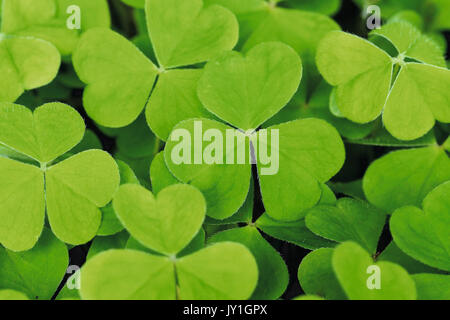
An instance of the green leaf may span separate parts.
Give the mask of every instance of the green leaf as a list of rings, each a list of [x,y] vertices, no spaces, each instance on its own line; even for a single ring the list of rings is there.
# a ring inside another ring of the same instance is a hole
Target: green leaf
[[[235,143],[233,149],[227,150],[225,141],[223,144],[221,160],[222,164],[207,164],[204,160],[199,164],[195,164],[195,159],[204,154],[204,147],[197,144],[204,139],[201,132],[199,137],[196,125],[201,124],[201,129],[205,132],[210,129],[215,129],[221,131],[222,137],[226,137],[226,130],[231,128],[217,121],[205,119],[191,119],[179,123],[174,129],[165,147],[164,154],[166,163],[171,173],[179,180],[192,185],[199,189],[204,195],[207,202],[207,215],[216,219],[224,219],[229,217],[236,213],[243,204],[247,196],[249,188],[251,173],[251,168],[248,161],[242,164],[227,164],[225,159],[227,154],[233,152],[235,159],[241,147],[245,147],[244,150],[249,150],[248,145],[248,139],[244,137],[244,142],[240,144],[240,139]],[[173,161],[180,156],[185,151],[190,163],[177,163]],[[184,136],[177,136],[181,131]],[[242,133],[237,132],[238,136]]]
[[[418,296],[418,300],[450,300],[450,275],[424,274],[417,274],[412,276],[416,284]]]
[[[403,206],[410,205],[420,206],[422,201],[429,192],[440,184],[450,179],[450,160],[444,151],[437,146],[434,146],[426,148],[394,151],[375,161],[370,165],[364,176],[363,182],[363,186],[365,194],[370,203],[387,212],[391,213],[396,209]]]
[[[289,4],[295,8],[302,10],[311,11],[321,13],[327,15],[332,15],[338,12],[340,8],[341,4],[341,0],[316,0],[312,1],[308,0],[288,0]]]
[[[373,133],[366,137],[362,139],[351,139],[346,141],[353,144],[373,146],[394,147],[420,147],[427,146],[436,145],[436,138],[433,131],[429,132],[420,138],[413,140],[407,141],[399,140],[395,138],[384,128],[380,128],[374,131]]]
[[[149,100],[146,112],[147,121],[152,130],[157,136],[163,140],[167,140],[173,127],[181,121],[187,119],[200,117],[205,118],[211,118],[212,116],[202,105],[197,95],[197,85],[203,71],[199,69],[184,69],[180,70],[170,70],[161,74],[158,79],[158,82]]]
[[[0,301],[13,300],[29,300],[29,299],[26,295],[21,292],[13,290],[5,289],[4,290],[0,290]]]
[[[199,81],[198,94],[200,99],[207,109],[222,119],[234,126],[245,131],[249,129],[255,130],[260,125],[275,114],[288,103],[296,91],[301,80],[302,70],[301,60],[292,48],[284,44],[275,42],[261,44],[255,47],[244,56],[237,52],[230,52],[223,55],[219,58],[210,62],[206,65],[204,74]]]
[[[384,226],[386,219],[386,215],[379,210],[362,201],[349,198],[340,198],[334,206],[328,205],[319,205],[309,210],[305,220],[307,227],[316,234],[322,237],[339,242],[349,241],[353,241],[359,244],[366,250],[372,254],[376,252],[378,241]]]
[[[121,221],[134,238],[146,246],[160,253],[168,255],[174,255],[181,251],[192,240],[199,230],[204,220],[206,209],[205,201],[201,193],[195,188],[191,186],[178,184],[170,186],[160,192],[155,199],[152,193],[137,185],[128,184],[121,186],[113,201],[113,206]]]
[[[345,242],[334,249],[332,260],[332,265],[338,279],[348,298],[352,300],[416,300],[416,289],[414,281],[404,269],[398,265],[388,262],[383,261],[375,263],[367,252],[357,244],[352,242]],[[370,289],[368,284],[372,285],[374,281],[370,277],[377,277],[376,267],[374,272],[368,268],[371,266],[378,267],[378,275],[380,277],[380,285],[379,289],[375,288]]]
[[[172,174],[167,167],[164,158],[164,152],[162,151],[155,156],[151,164],[150,169],[150,174],[153,194],[157,194],[163,189],[171,185],[179,183],[179,182]]]
[[[394,212],[390,221],[391,232],[396,243],[404,252],[416,259],[426,264],[446,271],[450,271],[450,235],[448,231],[448,226],[450,222],[450,199],[448,195],[450,194],[450,182],[446,182],[433,190],[427,195],[423,202],[423,211],[416,207],[408,206],[398,209]]]
[[[56,76],[60,66],[61,58],[56,48],[50,43],[43,40],[30,38],[5,36],[0,33],[0,101],[4,102],[8,101],[13,102],[23,93],[27,90],[30,90],[44,86],[50,83]]]
[[[235,45],[238,39],[238,24],[233,14],[222,6],[212,6],[204,7],[202,0],[181,1],[175,0],[148,0],[145,6],[149,32],[160,67],[169,68],[191,65],[209,60],[219,55],[222,51],[231,50]]]
[[[412,63],[407,63],[401,70],[396,79],[388,99],[384,108],[383,119],[384,124],[389,132],[395,137],[402,140],[413,140],[422,136],[432,129],[436,120],[446,123],[450,122],[450,107],[449,109],[450,94],[447,89],[450,85],[450,71],[446,69],[424,64]]]
[[[164,257],[150,255],[146,253],[133,250],[115,250],[114,249],[100,253],[86,263],[81,270],[81,297],[85,300],[165,300],[174,299],[176,291],[175,282],[175,276],[173,262]]]
[[[208,239],[208,243],[214,243],[228,241],[240,243],[244,245],[248,248],[255,258],[258,266],[259,273],[258,284],[250,299],[259,300],[272,300],[280,298],[286,289],[289,281],[289,274],[285,263],[276,250],[264,239],[256,228],[248,226],[247,227],[231,229],[216,234]]]
[[[435,269],[420,262],[416,260],[409,256],[405,253],[396,245],[394,241],[391,242],[383,251],[377,258],[378,261],[389,261],[397,264],[401,266],[411,274],[426,273],[439,273],[443,271]]]
[[[88,115],[100,125],[108,127],[123,127],[133,122],[145,107],[158,72],[156,68],[150,60],[127,40],[115,32],[105,29],[93,29],[83,34],[73,56],[73,64],[80,79],[87,84],[83,97],[83,103]]]
[[[122,0],[122,2],[126,3],[126,4],[134,7],[137,8],[143,9],[145,6],[145,0]]]
[[[329,248],[321,248],[309,253],[301,262],[298,271],[298,278],[303,291],[307,294],[320,296],[328,300],[343,300],[347,298],[341,287],[337,279],[332,266],[333,249]]]
[[[80,142],[83,137],[85,129],[85,124],[78,112],[69,106],[61,103],[48,103],[38,108],[33,112],[23,106],[10,103],[0,103],[0,142],[10,148],[28,156],[42,163],[48,163],[67,152]]]
[[[34,248],[25,252],[15,253],[0,247],[0,280],[0,287],[5,288],[12,289],[23,292],[31,299],[41,299],[48,300],[52,298],[64,276],[69,262],[67,247],[63,243],[56,239],[48,229],[44,229],[40,239]]]
[[[120,180],[117,164],[109,154],[100,150],[90,150],[78,154],[47,169],[45,174],[46,180],[46,192],[47,212],[50,224],[55,235],[65,242],[75,245],[87,243],[96,234],[101,222],[101,212],[99,208],[108,204],[116,191]]]
[[[89,260],[101,252],[113,249],[123,249],[125,248],[130,237],[128,232],[124,231],[118,233],[110,236],[99,236],[94,239],[89,249],[88,254],[86,259]]]
[[[179,297],[184,300],[223,300],[236,299],[240,300],[249,298],[257,285],[258,277],[258,268],[255,259],[247,248],[240,244],[228,242],[223,242],[208,247],[191,255],[182,258],[176,261],[176,272],[179,285]]]
[[[318,46],[316,58],[317,65],[320,72],[328,83],[334,86],[337,86],[336,101],[338,108],[345,117],[357,123],[366,123],[375,120],[380,115],[388,94],[390,87],[392,72],[392,61],[389,55],[368,41],[353,35],[339,31],[334,31],[325,36]],[[376,83],[372,79],[377,79]],[[371,88],[367,91],[365,88]]]
[[[110,27],[110,18],[107,0],[99,0],[95,1],[87,0],[37,0],[33,1],[25,0],[3,0],[1,32],[15,35],[35,37],[46,40],[54,44],[63,55],[69,55],[73,51],[77,44],[80,33],[92,28],[99,27]],[[71,17],[72,13],[66,13],[70,5],[77,5],[80,9],[80,30],[72,30],[66,26]]]
[[[308,209],[317,204],[321,196],[321,188],[320,184],[326,182],[338,172],[344,163],[345,155],[344,145],[336,129],[324,121],[317,119],[302,119],[268,128],[269,133],[274,129],[279,131],[280,146],[268,144],[267,149],[279,153],[279,172],[273,175],[261,175],[262,165],[258,162],[258,170],[262,197],[266,211],[272,218],[279,220],[294,221],[304,217],[304,210]],[[257,141],[261,145],[265,141]]]

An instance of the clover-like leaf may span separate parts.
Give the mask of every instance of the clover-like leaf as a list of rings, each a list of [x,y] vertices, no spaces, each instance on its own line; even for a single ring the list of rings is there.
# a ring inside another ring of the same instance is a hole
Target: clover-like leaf
[[[203,0],[180,1],[176,0],[148,0],[145,5],[148,24],[148,29],[155,51],[158,60],[161,67],[168,68],[191,65],[208,60],[215,57],[223,51],[232,49],[237,42],[238,24],[233,14],[222,6],[212,6],[204,7]]]
[[[49,84],[56,76],[61,62],[61,58],[56,48],[50,43],[43,40],[31,38],[6,36],[0,33],[0,101],[4,102],[8,101],[13,102],[23,93],[27,90],[31,90]]]
[[[37,0],[33,1],[25,0],[3,0],[1,32],[8,34],[24,36],[30,36],[46,40],[54,44],[63,55],[68,55],[73,51],[77,44],[80,32],[96,27],[110,27],[110,18],[108,5],[106,0]],[[70,15],[77,11],[69,11],[72,13],[67,13],[71,6],[77,6],[79,9],[79,15],[80,29],[68,28],[67,25]]]
[[[378,242],[386,220],[386,215],[379,210],[362,201],[349,198],[340,198],[334,206],[326,205],[319,205],[309,210],[305,220],[307,227],[316,234],[325,238],[340,242],[349,241],[353,241],[359,244],[366,250],[372,254],[376,252]]]
[[[417,296],[415,282],[407,272],[401,267],[393,263],[384,261],[378,262],[374,262],[370,255],[362,248],[354,242],[345,242],[334,249],[332,260],[332,264],[338,280],[348,298],[352,300],[415,300]],[[373,284],[369,281],[371,276],[375,276],[379,277],[379,286],[375,289],[369,287]],[[368,268],[374,265],[376,268]]]
[[[298,271],[298,278],[303,291],[308,294],[318,295],[328,300],[343,300],[347,298],[341,287],[337,279],[332,266],[332,258],[334,250],[330,248],[321,248],[309,253],[301,262]]]
[[[363,183],[364,192],[370,203],[384,210],[388,213],[392,213],[396,209],[403,206],[410,205],[420,206],[426,195],[433,189],[442,183],[450,179],[450,160],[443,149],[437,146],[424,148],[394,151],[375,161],[370,165],[364,176]]]
[[[225,121],[242,130],[255,129],[285,106],[296,91],[300,82],[302,74],[302,66],[300,58],[293,49],[282,43],[274,42],[260,44],[248,52],[245,57],[237,52],[230,52],[210,62],[206,65],[204,74],[199,82],[198,93],[200,99],[207,109]]]
[[[417,274],[412,276],[415,282],[418,296],[418,300],[450,300],[450,275],[426,274]]]
[[[317,0],[313,1],[307,0],[287,0],[291,6],[300,10],[312,11],[328,15],[332,15],[336,13],[339,9],[341,5],[341,0]]]
[[[12,252],[7,249],[0,247],[0,285],[1,288],[13,289],[25,293],[31,299],[51,299],[57,289],[65,274],[69,261],[67,247],[61,242],[53,236],[50,230],[44,229],[40,239],[34,248],[28,251],[18,253]]]
[[[204,220],[206,209],[206,204],[203,196],[197,189],[191,186],[179,184],[167,187],[158,193],[156,197],[144,188],[137,185],[129,184],[121,186],[113,201],[113,206],[121,221],[134,238],[146,246],[160,253],[170,255],[174,255],[181,251],[194,237],[200,228]]]
[[[359,123],[366,123],[378,118],[383,112],[383,121],[388,131],[396,138],[403,140],[412,140],[422,137],[432,128],[436,120],[446,123],[450,121],[450,114],[448,90],[439,89],[450,85],[450,71],[442,66],[442,60],[435,57],[440,54],[432,41],[422,37],[412,25],[406,24],[409,31],[405,32],[410,38],[389,30],[396,23],[388,24],[376,33],[384,36],[397,35],[392,40],[399,50],[397,57],[391,58],[388,53],[368,41],[353,35],[339,31],[331,32],[322,40],[317,51],[316,59],[320,72],[329,83],[336,87],[336,102],[339,109],[346,118]],[[429,55],[430,47],[436,49],[434,54]],[[422,62],[426,63],[410,62],[406,59]],[[409,29],[416,31],[417,35]],[[398,76],[395,70],[399,70]],[[375,83],[372,79],[378,79]]]
[[[174,261],[166,257],[156,256],[143,252],[132,250],[109,250],[97,255],[86,263],[81,270],[81,295],[83,299],[96,299],[103,300],[107,299],[160,300],[185,299],[183,300],[206,299],[212,300],[219,299],[246,299],[250,297],[257,283],[258,271],[256,263],[250,252],[242,245],[234,243],[225,242],[210,246],[195,253]],[[128,266],[125,271],[123,266]]]
[[[446,271],[450,271],[450,235],[448,226],[450,222],[450,182],[446,182],[433,190],[427,195],[423,202],[423,211],[416,207],[408,206],[398,209],[394,212],[390,221],[390,227],[395,243],[406,253],[416,259],[426,264]]]
[[[0,301],[15,300],[13,301],[22,300],[29,300],[29,299],[24,293],[14,290],[6,289],[2,289],[4,290],[0,290]]]
[[[259,275],[258,284],[251,298],[257,300],[278,299],[283,294],[287,287],[289,280],[288,270],[283,260],[278,253],[261,235],[257,229],[248,226],[241,228],[236,228],[217,233],[212,236],[208,239],[208,243],[214,243],[228,241],[240,243],[246,246],[254,256],[258,265]]]
[[[98,208],[106,205],[116,190],[119,182],[119,175],[116,163],[107,153],[99,150],[87,150],[55,164],[52,163],[80,142],[84,133],[84,122],[80,115],[69,106],[59,103],[46,104],[36,109],[34,113],[22,106],[8,103],[0,104],[0,143],[32,159],[28,164],[6,158],[0,158],[0,169],[2,176],[1,193],[4,199],[0,207],[0,216],[3,222],[0,226],[0,242],[9,249],[16,251],[31,249],[38,239],[44,225],[44,215],[46,210],[53,231],[58,238],[72,244],[82,244],[93,238],[100,224],[101,213]],[[15,211],[15,216],[9,213]]]

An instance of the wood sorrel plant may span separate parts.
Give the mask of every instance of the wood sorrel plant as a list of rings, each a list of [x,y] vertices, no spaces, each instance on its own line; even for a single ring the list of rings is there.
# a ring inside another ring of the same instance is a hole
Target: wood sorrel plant
[[[377,1],[385,24],[369,33],[348,26],[367,25],[340,0],[32,0],[0,0],[0,299],[170,299],[450,299],[450,127],[450,73],[445,52],[448,44],[440,31],[448,29],[450,9],[444,0]],[[371,2],[354,0],[363,9]]]

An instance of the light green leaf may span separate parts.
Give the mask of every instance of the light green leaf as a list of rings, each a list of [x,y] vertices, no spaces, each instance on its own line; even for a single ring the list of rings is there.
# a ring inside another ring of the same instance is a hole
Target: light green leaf
[[[362,201],[349,198],[342,198],[337,201],[336,206],[324,205],[319,205],[309,210],[305,220],[307,227],[316,234],[322,237],[339,242],[349,241],[353,241],[357,243],[372,254],[376,253],[377,245],[386,220],[386,215],[379,210]]]
[[[124,231],[118,233],[110,236],[99,236],[94,239],[89,249],[86,259],[89,260],[99,253],[112,249],[123,249],[125,248],[130,237],[128,232]]]
[[[416,284],[418,296],[418,300],[450,300],[450,275],[424,274],[417,274],[412,276]]]
[[[0,143],[14,150],[24,154],[42,163],[48,163],[67,152],[80,142],[83,137],[85,129],[84,121],[77,111],[69,106],[61,103],[48,103],[38,108],[33,112],[23,106],[10,103],[0,103]]]
[[[157,69],[150,60],[127,40],[115,32],[105,29],[93,29],[83,35],[73,56],[73,63],[76,71],[81,80],[87,84],[83,97],[84,106],[89,116],[100,125],[108,127],[123,127],[133,122],[145,107],[152,88],[157,76]]]
[[[298,278],[303,291],[307,294],[317,295],[328,300],[345,300],[346,296],[341,287],[337,279],[332,266],[333,249],[329,248],[321,248],[309,253],[301,262],[298,271]]]
[[[161,67],[168,68],[191,65],[209,60],[219,55],[222,51],[231,50],[238,41],[238,24],[234,15],[224,7],[212,5],[205,8],[202,0],[181,1],[177,0],[148,0],[145,6],[149,33],[154,47],[157,58]]]
[[[348,298],[352,300],[416,300],[416,289],[414,281],[404,269],[398,265],[384,261],[375,263],[367,252],[354,242],[345,242],[334,249],[332,260],[332,265],[338,279]],[[379,289],[375,288],[370,289],[368,285],[376,285],[377,281],[370,278],[379,276],[380,285]],[[368,268],[375,265],[374,271]]]
[[[0,287],[17,290],[22,292],[32,299],[41,299],[48,300],[52,298],[64,276],[69,260],[67,248],[63,243],[56,239],[48,229],[44,229],[41,237],[34,248],[25,252],[15,253],[0,247],[0,280]]]
[[[218,243],[228,241],[240,243],[248,248],[255,258],[258,266],[259,273],[258,284],[250,299],[259,300],[272,300],[280,298],[286,289],[289,281],[289,274],[285,263],[276,250],[264,239],[256,228],[248,226],[247,227],[231,229],[216,234],[208,239],[208,243]]]
[[[222,151],[222,155],[218,157],[221,163],[208,164],[204,161],[200,161],[200,164],[195,164],[195,159],[203,155],[205,149],[212,145],[214,146],[216,142],[212,142],[204,147],[202,132],[198,137],[198,130],[201,124],[201,129],[204,133],[210,129],[220,130],[222,137],[227,137],[226,130],[232,128],[214,120],[200,119],[191,119],[179,123],[175,128],[166,144],[164,154],[166,163],[171,173],[179,180],[197,187],[204,195],[207,202],[207,215],[216,219],[224,219],[229,217],[236,213],[243,204],[247,196],[249,188],[251,173],[251,168],[247,158],[248,150],[248,138],[244,137],[243,142],[238,139],[237,143],[233,143],[234,148],[227,148],[227,143],[223,142],[218,149]],[[233,164],[227,164],[226,160],[227,152],[231,156],[233,151],[233,159],[237,158],[238,152],[242,146],[244,151],[245,163],[239,164],[235,159]],[[181,163],[177,164],[181,152],[189,163]],[[242,135],[239,131],[234,131],[238,136]],[[183,136],[176,136],[182,132]],[[202,142],[202,147],[198,144]]]
[[[137,185],[128,184],[121,186],[113,201],[113,207],[122,223],[135,239],[151,249],[163,254],[174,255],[181,251],[192,240],[199,230],[204,220],[206,209],[206,203],[201,193],[195,188],[191,186],[178,184],[170,186],[162,190],[156,197],[144,188]]]
[[[97,255],[86,263],[81,270],[81,297],[85,300],[164,300],[175,299],[176,294],[175,277],[173,262],[164,257],[150,255],[146,253],[133,250],[108,250]]]
[[[366,123],[374,120],[380,115],[388,94],[390,86],[392,73],[392,61],[389,55],[366,40],[344,32],[334,31],[325,36],[318,46],[316,58],[317,65],[320,72],[331,85],[337,86],[336,101],[338,108],[345,117],[355,122],[362,123]],[[379,79],[374,83],[373,78]],[[371,90],[365,90],[368,86]]]
[[[321,13],[327,15],[333,15],[339,11],[341,4],[341,0],[312,0],[314,1],[308,0],[288,0],[289,4],[295,8],[302,10],[311,11]]]
[[[26,295],[21,292],[13,290],[7,289],[3,289],[5,290],[0,290],[0,301],[13,300],[29,300],[29,299]]]
[[[69,55],[73,51],[77,44],[80,33],[92,28],[99,27],[110,27],[110,18],[108,5],[106,0],[35,0],[31,1],[27,0],[4,0],[3,3],[1,31],[5,33],[24,36],[30,36],[46,40],[54,44],[63,55]],[[71,16],[74,12],[66,13],[71,5],[75,5],[79,7],[80,11],[80,30],[72,30],[66,26],[71,20]]]
[[[163,140],[167,140],[173,127],[181,121],[186,119],[195,118],[211,118],[212,116],[202,105],[197,95],[197,84],[203,72],[201,69],[182,69],[180,70],[170,70],[161,74],[158,79],[158,83],[151,95],[146,112],[147,121],[152,130],[157,136]]]
[[[394,212],[390,221],[390,227],[395,243],[406,253],[416,259],[426,264],[446,271],[450,271],[450,234],[447,229],[450,223],[450,182],[446,182],[431,191],[423,201],[423,211],[415,207],[409,206],[398,209]]]
[[[397,78],[389,95],[383,114],[383,121],[388,131],[395,137],[402,140],[413,140],[419,138],[428,132],[434,125],[436,120],[446,123],[450,122],[450,93],[447,89],[450,85],[450,72],[448,69],[440,68],[429,65],[414,63],[407,63],[401,70]]]
[[[143,9],[145,6],[145,0],[122,0],[122,2],[126,3],[126,4],[134,7],[137,8]]]
[[[387,212],[391,213],[396,209],[403,206],[410,205],[420,206],[422,201],[429,192],[443,182],[450,180],[450,160],[444,151],[437,146],[433,146],[426,148],[394,151],[375,161],[370,165],[364,176],[363,183],[364,192],[370,203]]]
[[[50,224],[55,235],[65,242],[75,245],[87,243],[96,234],[101,222],[101,212],[99,208],[104,206],[109,202],[116,191],[120,180],[117,164],[109,154],[100,150],[90,150],[78,154],[48,169],[45,174],[46,178],[46,190],[47,212]]]
[[[26,90],[30,90],[47,85],[56,77],[60,66],[61,58],[56,48],[50,43],[46,41],[38,39],[21,37],[13,37],[5,36],[0,33],[0,101],[5,102],[5,101],[14,102]]]
[[[162,151],[155,156],[152,162],[150,169],[150,174],[153,194],[157,194],[163,189],[171,185],[179,183],[179,182],[172,174],[167,167],[164,158],[164,152]]]
[[[294,221],[304,217],[304,210],[308,209],[317,204],[321,196],[321,189],[320,184],[326,182],[338,172],[344,163],[345,155],[344,145],[337,131],[325,121],[316,119],[302,119],[268,128],[268,131],[279,130],[279,146],[267,142],[267,150],[279,153],[279,171],[273,175],[262,175],[263,166],[258,162],[258,170],[261,188],[261,192],[266,212],[273,218],[279,220]],[[259,146],[266,142],[258,141]],[[266,141],[272,141],[269,137]]]
[[[21,251],[31,249],[35,244],[41,234],[44,224],[45,210],[44,187],[44,175],[37,167],[12,160],[6,158],[0,157],[0,175],[2,178],[0,184],[0,219],[2,222],[0,225],[0,243],[7,248],[14,251]]]
[[[223,242],[208,247],[191,255],[182,258],[176,261],[176,272],[179,285],[179,297],[184,300],[236,300],[248,299],[255,289],[258,279],[258,268],[255,259],[247,248],[240,244],[228,242]]]
[[[199,82],[198,93],[200,99],[207,109],[222,119],[234,126],[245,131],[249,129],[255,130],[260,125],[271,117],[287,104],[297,90],[302,74],[302,68],[301,61],[296,52],[285,44],[273,42],[261,44],[255,47],[244,56],[236,52],[230,52],[223,55],[219,58],[210,62],[206,65],[204,74]]]

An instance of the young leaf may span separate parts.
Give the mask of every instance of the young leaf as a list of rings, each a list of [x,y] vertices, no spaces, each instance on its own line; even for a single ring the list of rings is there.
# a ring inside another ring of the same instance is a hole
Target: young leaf
[[[247,227],[231,229],[216,234],[208,239],[208,243],[214,243],[228,241],[240,243],[246,246],[254,256],[258,265],[259,275],[258,284],[251,298],[257,300],[271,300],[280,298],[286,289],[289,281],[289,274],[285,263],[276,250],[264,239],[256,228],[248,226]]]
[[[418,208],[409,206],[398,209],[394,212],[390,221],[391,232],[396,243],[404,252],[416,259],[426,264],[446,271],[450,271],[450,235],[448,228],[450,221],[450,182],[446,182],[431,191],[423,201],[423,211]]]
[[[373,254],[376,253],[377,245],[386,220],[386,215],[379,210],[362,201],[349,198],[340,198],[334,206],[326,205],[319,205],[309,210],[305,220],[307,227],[316,234],[324,238],[340,242],[349,241],[353,241],[361,245],[364,249]]]
[[[298,271],[298,278],[303,291],[307,294],[311,294],[320,296],[328,300],[343,300],[347,298],[341,287],[337,279],[332,266],[333,249],[329,248],[321,248],[309,253],[301,262]]]
[[[367,252],[354,242],[345,242],[334,249],[332,260],[332,265],[338,279],[348,298],[352,300],[415,300],[417,295],[414,281],[406,271],[398,265],[384,261],[375,263]],[[373,285],[376,286],[379,280],[379,287],[369,288]],[[369,266],[377,267],[370,271]],[[379,277],[378,281],[375,277]]]
[[[110,25],[110,18],[108,5],[106,0],[37,0],[33,1],[25,0],[4,0],[2,14],[2,32],[9,34],[34,37],[46,40],[54,44],[63,55],[69,55],[76,47],[80,31],[75,29],[73,30],[67,27],[67,22],[70,18],[70,14],[66,13],[69,7],[75,5],[79,7],[80,13],[79,19],[81,32],[97,27],[104,27],[108,28]]]
[[[178,184],[170,186],[162,190],[155,198],[152,193],[137,185],[127,184],[121,186],[113,201],[113,206],[123,224],[135,239],[151,249],[167,255],[174,255],[181,251],[192,240],[199,230],[204,220],[206,209],[206,203],[201,193],[195,188],[191,186]]]
[[[161,67],[168,68],[191,65],[214,58],[222,52],[233,48],[238,40],[238,24],[234,15],[228,10],[220,6],[209,6],[205,8],[202,0],[181,1],[175,0],[148,0],[145,5],[148,24],[148,29],[155,51],[158,60]]]
[[[16,253],[0,247],[0,283],[0,287],[12,289],[20,291],[26,294],[30,299],[51,299],[63,278],[69,262],[67,247],[61,242],[53,236],[50,230],[44,229],[40,239],[34,248],[26,252]]]
[[[61,58],[56,48],[50,43],[40,39],[6,36],[0,33],[0,101],[4,102],[8,101],[13,102],[27,90],[30,90],[47,85],[56,77],[61,62]]]
[[[273,42],[260,44],[248,52],[245,57],[238,52],[229,52],[217,59],[210,62],[206,65],[204,74],[201,78],[198,87],[198,96],[208,110],[233,126],[245,131],[249,129],[254,130],[284,107],[292,97],[298,88],[302,74],[302,65],[299,57],[294,50],[282,43]]]
[[[370,165],[364,176],[363,182],[363,186],[365,194],[370,203],[387,212],[391,213],[396,209],[403,206],[410,205],[420,206],[422,201],[429,192],[440,184],[450,179],[450,160],[444,151],[437,146],[425,148],[394,151],[375,161]]]

